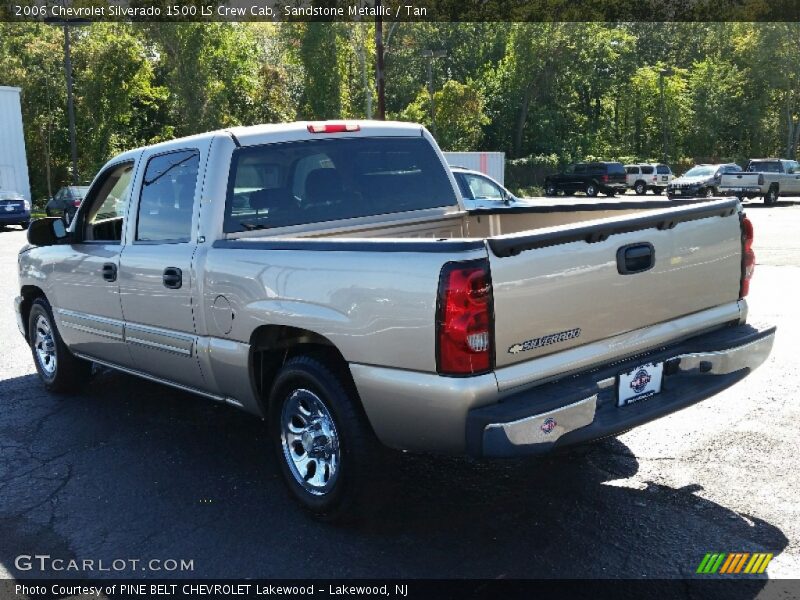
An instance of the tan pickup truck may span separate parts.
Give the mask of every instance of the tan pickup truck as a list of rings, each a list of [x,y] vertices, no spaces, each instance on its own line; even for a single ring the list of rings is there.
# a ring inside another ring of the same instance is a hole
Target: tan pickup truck
[[[754,264],[752,226],[735,199],[649,202],[614,202],[556,206],[500,206],[465,210],[454,178],[430,134],[419,125],[385,122],[326,122],[232,128],[133,150],[114,158],[100,171],[68,228],[57,218],[34,221],[19,259],[18,321],[44,386],[55,393],[74,389],[90,377],[92,363],[99,363],[243,409],[264,419],[289,490],[310,510],[330,517],[344,514],[369,486],[382,446],[411,451],[498,457],[540,453],[618,433],[690,405],[737,383],[768,357],[775,330],[748,325],[746,298]]]

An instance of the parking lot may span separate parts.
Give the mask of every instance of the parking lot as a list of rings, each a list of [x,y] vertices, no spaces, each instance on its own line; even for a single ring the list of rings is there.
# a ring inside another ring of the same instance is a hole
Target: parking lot
[[[119,373],[102,370],[79,396],[57,397],[45,393],[35,375],[32,358],[15,324],[12,301],[16,293],[16,255],[26,236],[14,228],[0,231],[0,519],[0,577],[62,576],[70,573],[21,571],[14,564],[20,554],[45,554],[66,559],[192,561],[193,570],[141,572],[141,564],[109,575],[291,578],[330,577],[469,577],[492,578],[567,577],[676,577],[692,575],[706,552],[774,552],[767,576],[800,578],[800,359],[796,341],[800,335],[800,201],[785,200],[768,208],[759,201],[746,204],[754,225],[757,266],[749,297],[751,321],[778,324],[778,336],[772,356],[763,367],[739,385],[700,404],[610,440],[542,459],[494,461],[402,456],[390,462],[392,484],[378,493],[381,509],[357,526],[323,524],[310,519],[288,496],[258,420],[225,406]],[[83,573],[101,578],[109,572]]]

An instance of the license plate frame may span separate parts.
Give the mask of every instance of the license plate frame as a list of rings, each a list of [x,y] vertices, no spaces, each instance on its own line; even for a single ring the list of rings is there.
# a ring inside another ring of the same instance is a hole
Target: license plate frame
[[[664,362],[644,363],[630,370],[621,372],[617,376],[617,406],[621,408],[660,394],[663,386],[663,378]]]

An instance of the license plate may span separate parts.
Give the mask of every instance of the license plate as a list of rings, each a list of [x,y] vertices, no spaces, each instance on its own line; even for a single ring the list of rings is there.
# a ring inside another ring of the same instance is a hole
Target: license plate
[[[618,406],[623,406],[634,403],[647,397],[657,394],[661,391],[663,371],[663,362],[659,363],[648,363],[637,367],[628,372],[620,373],[618,379]]]
[[[662,176],[661,179],[661,181],[666,181],[668,180],[668,176]]]
[[[673,190],[672,193],[674,195],[682,195],[682,191],[680,190]]]
[[[7,212],[13,212],[16,208],[15,206],[11,205],[7,205],[6,204],[5,209]]]

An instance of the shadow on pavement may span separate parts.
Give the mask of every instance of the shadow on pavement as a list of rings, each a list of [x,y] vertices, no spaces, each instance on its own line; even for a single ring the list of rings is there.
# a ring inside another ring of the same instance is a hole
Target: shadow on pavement
[[[16,577],[114,576],[189,577],[415,577],[422,578],[635,577],[691,576],[706,552],[760,551],[778,554],[788,545],[785,535],[774,525],[698,497],[699,485],[676,488],[650,483],[643,490],[626,486],[625,480],[638,471],[638,462],[627,447],[615,438],[543,459],[500,461],[401,456],[388,461],[372,515],[357,528],[315,522],[296,506],[285,491],[260,421],[233,409],[122,374],[104,370],[79,396],[57,397],[47,394],[33,375],[0,382],[0,565]],[[194,570],[183,572],[141,571],[141,566],[120,571],[76,573],[17,569],[14,561],[19,554],[49,554],[54,557],[101,560],[127,559],[192,560]]]

